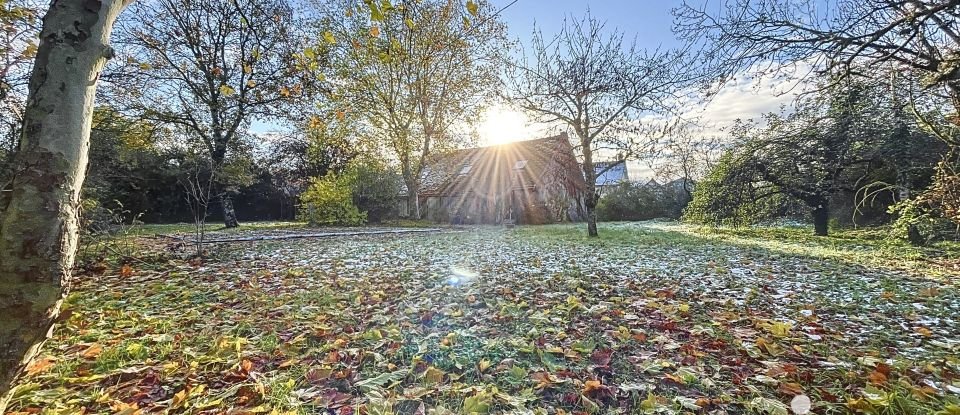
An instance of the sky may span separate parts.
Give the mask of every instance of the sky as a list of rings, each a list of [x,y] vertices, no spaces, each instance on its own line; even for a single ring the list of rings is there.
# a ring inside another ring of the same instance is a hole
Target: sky
[[[672,31],[673,22],[672,9],[682,4],[680,0],[518,0],[510,6],[511,0],[490,0],[500,9],[506,6],[501,15],[508,26],[511,37],[527,45],[535,27],[540,29],[547,38],[561,29],[565,18],[580,18],[588,9],[595,18],[606,22],[608,28],[621,30],[627,39],[634,38],[640,47],[649,49],[679,47],[682,43],[676,39]],[[790,87],[771,78],[755,79],[741,77],[726,86],[706,104],[692,102],[684,111],[686,117],[697,117],[705,127],[704,134],[714,135],[722,133],[722,128],[729,125],[735,120],[757,118],[763,113],[779,111],[782,107],[791,103],[795,97]],[[557,128],[530,124],[525,116],[516,110],[498,104],[489,110],[478,130],[480,145],[489,145],[512,141],[536,138],[554,133]],[[649,169],[639,161],[633,161],[630,166],[634,180],[649,175]]]
[[[679,47],[680,43],[672,33],[673,17],[670,11],[681,4],[681,0],[515,0],[489,0],[498,9],[502,9],[501,17],[506,22],[511,38],[527,45],[536,26],[547,38],[558,32],[562,26],[565,18],[580,18],[588,9],[595,18],[606,22],[608,28],[621,30],[627,39],[634,38],[640,47],[649,49]],[[779,110],[795,98],[788,88],[772,79],[757,79],[740,78],[723,89],[706,104],[692,103],[684,112],[686,117],[698,117],[706,129],[704,134],[721,134],[721,129],[739,118],[744,119],[757,118],[764,113]],[[539,138],[557,132],[557,126],[532,125],[522,113],[503,104],[497,104],[489,108],[476,129],[480,145],[491,145],[507,142]],[[269,130],[273,125],[257,123],[253,126],[255,131]],[[632,163],[632,170],[645,170],[637,161]],[[718,0],[690,0],[714,2]]]

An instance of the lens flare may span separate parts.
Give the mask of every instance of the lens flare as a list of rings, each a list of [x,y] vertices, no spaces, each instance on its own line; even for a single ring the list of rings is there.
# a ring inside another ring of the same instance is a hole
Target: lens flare
[[[453,286],[458,286],[466,284],[479,276],[476,272],[466,268],[458,266],[455,266],[450,269],[451,274],[448,279],[448,283]]]

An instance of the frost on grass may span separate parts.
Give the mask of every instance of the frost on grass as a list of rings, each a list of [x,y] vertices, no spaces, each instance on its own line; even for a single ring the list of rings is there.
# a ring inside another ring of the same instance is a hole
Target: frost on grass
[[[605,239],[587,242],[573,226],[505,230],[488,228],[417,235],[354,236],[319,240],[258,241],[225,246],[216,261],[199,264],[172,262],[115,275],[83,276],[70,297],[65,318],[19,388],[12,409],[19,412],[92,413],[379,413],[786,413],[794,401],[811,400],[811,413],[924,413],[959,410],[960,299],[952,282],[937,282],[914,273],[701,238],[669,229],[631,225],[604,229]]]

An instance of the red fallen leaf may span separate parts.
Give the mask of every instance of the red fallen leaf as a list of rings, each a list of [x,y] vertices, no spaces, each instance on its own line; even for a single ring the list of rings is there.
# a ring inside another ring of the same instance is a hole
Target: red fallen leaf
[[[353,399],[353,395],[346,394],[334,389],[324,391],[317,399],[317,404],[330,409],[337,409],[345,406]]]
[[[678,328],[676,322],[670,321],[669,321],[661,323],[655,324],[655,327],[663,331],[674,331]]]
[[[890,377],[891,372],[892,368],[890,365],[881,362],[877,364],[875,370],[883,374],[888,377]]]
[[[820,398],[826,402],[835,403],[839,401],[839,398],[835,394],[831,393],[825,388],[818,388]]]
[[[778,391],[781,393],[788,396],[794,396],[803,394],[804,391],[802,385],[796,383],[782,382],[779,384]]]
[[[125,264],[121,267],[120,272],[120,276],[125,278],[133,275],[133,269],[129,264]]]
[[[562,396],[561,400],[562,402],[569,405],[577,405],[580,401],[580,395],[579,395],[575,393],[568,393]]]
[[[338,415],[353,415],[355,412],[353,407],[349,405],[342,407],[338,410]]]
[[[632,336],[634,340],[641,343],[646,342],[647,338],[647,337],[646,333],[641,332],[637,333],[636,333]]]
[[[263,395],[263,391],[252,385],[244,385],[238,389],[234,396],[237,398],[236,403],[241,406],[257,404]]]
[[[609,366],[612,357],[613,351],[612,349],[597,349],[591,354],[591,359],[592,363],[598,366],[604,367]]]

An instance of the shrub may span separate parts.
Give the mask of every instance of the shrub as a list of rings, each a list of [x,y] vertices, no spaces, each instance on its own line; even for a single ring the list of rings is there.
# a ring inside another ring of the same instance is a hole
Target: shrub
[[[611,188],[603,195],[598,204],[597,209],[598,219],[602,221],[633,221],[667,217],[674,218],[678,217],[686,198],[682,191],[677,191],[665,186],[652,184],[622,183]]]
[[[367,217],[366,212],[361,212],[354,203],[353,198],[352,175],[343,175],[329,174],[321,178],[314,178],[305,192],[300,196],[301,204],[299,214],[299,218],[306,221],[312,225],[344,225],[351,226],[365,224]]]
[[[352,161],[345,174],[351,176],[352,184],[351,184],[353,199],[358,208],[366,213],[369,220],[376,223],[395,218],[399,215],[397,199],[402,187],[402,181],[399,175],[387,165],[381,161],[362,158]]]
[[[960,227],[960,177],[955,166],[951,166],[946,160],[939,164],[931,186],[914,199],[905,200],[892,205],[889,209],[889,213],[897,215],[897,219],[893,222],[893,236],[902,239],[906,239],[915,244],[924,244],[938,240],[957,238]]]

